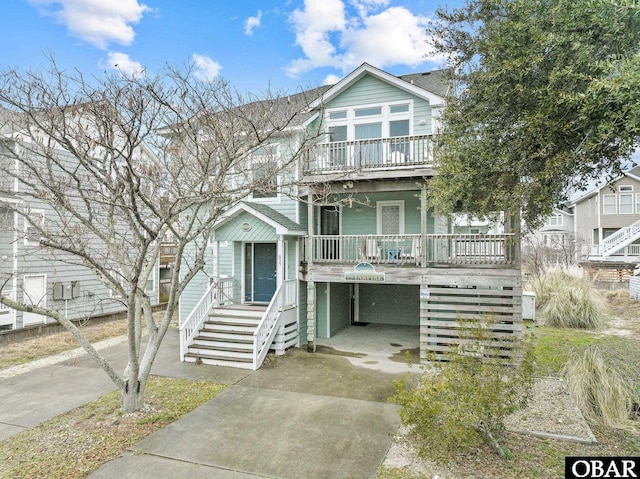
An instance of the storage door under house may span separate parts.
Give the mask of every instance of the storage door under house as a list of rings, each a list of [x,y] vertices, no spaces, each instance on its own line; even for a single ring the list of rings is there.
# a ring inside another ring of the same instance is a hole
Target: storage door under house
[[[43,307],[46,307],[46,275],[25,275],[23,279],[23,301],[27,304]],[[41,323],[45,322],[46,318],[45,316],[28,312],[23,312],[23,326],[27,326],[31,324]]]

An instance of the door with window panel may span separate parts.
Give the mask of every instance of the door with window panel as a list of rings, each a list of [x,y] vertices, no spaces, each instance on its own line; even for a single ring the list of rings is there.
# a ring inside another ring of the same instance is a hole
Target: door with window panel
[[[403,202],[379,202],[377,206],[378,220],[378,234],[383,236],[380,241],[380,248],[383,259],[390,261],[395,261],[399,260],[404,251],[406,253],[411,249],[411,244],[404,244],[404,242],[399,236],[404,234],[403,209]]]
[[[355,124],[355,139],[358,145],[358,164],[362,166],[380,166],[384,163],[383,159],[381,139],[382,137],[382,122]]]

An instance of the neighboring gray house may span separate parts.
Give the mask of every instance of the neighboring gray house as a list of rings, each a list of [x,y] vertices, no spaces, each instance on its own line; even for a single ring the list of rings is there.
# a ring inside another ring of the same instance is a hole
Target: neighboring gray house
[[[574,200],[570,205],[574,215],[574,231],[575,237],[586,245],[586,256],[590,262],[615,262],[636,263],[640,262],[640,167],[636,167],[625,172],[619,177],[604,185],[595,188]]]
[[[397,77],[364,63],[336,84],[317,92],[318,98],[307,111],[304,122],[287,129],[266,148],[283,158],[303,132],[321,133],[318,141],[310,147],[292,174],[296,184],[290,191],[281,188],[281,178],[271,178],[271,187],[241,200],[213,227],[210,240],[211,248],[205,272],[193,280],[180,298],[181,356],[184,360],[256,369],[270,348],[282,353],[288,347],[306,345],[312,351],[318,340],[330,338],[354,326],[370,325],[391,342],[396,330],[406,327],[416,338],[423,358],[430,352],[436,355],[457,348],[459,318],[480,319],[495,313],[498,320],[491,328],[502,336],[522,333],[519,239],[506,225],[503,231],[487,234],[486,225],[460,224],[457,233],[453,224],[427,206],[429,180],[438,173],[433,156],[433,137],[438,131],[439,113],[451,88],[444,71],[435,71]]]
[[[19,180],[19,175],[14,175],[18,166],[9,151],[20,151],[26,139],[17,136],[15,130],[5,125],[0,131],[0,293],[15,300],[61,311],[71,320],[125,311],[124,303],[99,280],[95,273],[89,269],[58,256],[54,259],[48,251],[40,246],[39,236],[25,217],[45,228],[52,217],[52,210],[43,202],[28,194],[28,190]],[[15,329],[54,321],[46,317],[32,313],[16,311],[0,304],[0,329]],[[147,291],[154,304],[158,302],[159,278],[159,268],[155,267],[152,279],[147,282]],[[72,156],[61,148],[57,154],[72,161]],[[9,115],[8,111],[0,111],[0,115]]]

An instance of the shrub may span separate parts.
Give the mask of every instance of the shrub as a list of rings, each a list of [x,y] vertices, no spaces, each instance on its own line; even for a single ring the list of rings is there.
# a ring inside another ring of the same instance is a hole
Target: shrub
[[[562,373],[568,385],[570,395],[585,417],[591,421],[612,427],[620,427],[628,424],[629,418],[632,411],[634,390],[631,384],[623,378],[619,371],[607,364],[597,346],[589,346],[582,355],[572,353],[569,359],[563,368]]]
[[[441,464],[445,464],[457,454],[466,452],[484,440],[502,457],[506,455],[492,433],[502,428],[504,418],[526,402],[532,385],[532,358],[529,346],[523,349],[524,343],[520,341],[506,341],[504,346],[515,349],[511,361],[490,354],[505,351],[495,340],[490,342],[486,339],[490,333],[490,328],[475,325],[466,327],[464,335],[473,339],[461,353],[448,353],[446,361],[431,363],[434,369],[424,373],[414,389],[405,381],[396,382],[396,395],[391,399],[401,406],[400,415],[402,422],[409,427],[418,445],[419,453]]]

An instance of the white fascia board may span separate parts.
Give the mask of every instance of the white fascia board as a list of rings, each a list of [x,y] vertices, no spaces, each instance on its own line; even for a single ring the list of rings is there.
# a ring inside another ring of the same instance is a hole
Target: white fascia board
[[[265,223],[273,227],[278,235],[282,235],[299,236],[306,235],[306,232],[302,231],[294,231],[290,230],[271,218],[252,208],[245,203],[238,203],[224,213],[220,220],[216,222],[213,228],[214,230],[225,224],[234,217],[241,212],[246,212],[259,219]]]

